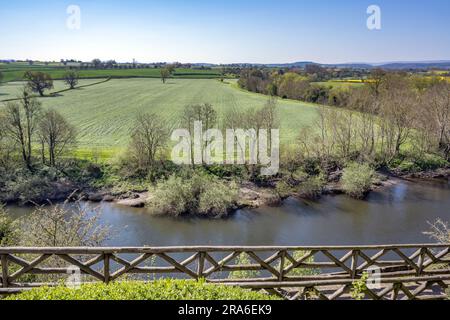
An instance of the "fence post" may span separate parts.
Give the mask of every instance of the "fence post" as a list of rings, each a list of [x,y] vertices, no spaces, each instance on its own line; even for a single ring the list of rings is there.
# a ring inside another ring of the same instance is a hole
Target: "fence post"
[[[8,266],[7,255],[3,254],[5,255],[1,255],[2,274],[2,286],[3,288],[7,288],[8,286]]]
[[[110,254],[106,253],[104,255],[104,281],[107,285],[110,281]]]
[[[206,252],[199,252],[198,268],[197,271],[198,278],[202,278],[204,273],[204,269],[205,261]]]

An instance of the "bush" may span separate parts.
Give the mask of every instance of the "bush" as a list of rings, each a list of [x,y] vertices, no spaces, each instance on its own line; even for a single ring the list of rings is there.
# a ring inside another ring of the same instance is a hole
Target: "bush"
[[[3,246],[10,246],[15,244],[17,240],[17,228],[16,224],[8,215],[8,214],[2,205],[0,203],[0,247]]]
[[[299,188],[299,192],[302,197],[305,197],[310,199],[314,199],[318,197],[322,194],[323,188],[325,184],[325,180],[324,176],[322,174],[315,176],[311,176],[307,178],[301,183]]]
[[[439,155],[429,154],[418,155],[410,154],[406,158],[398,159],[390,165],[391,167],[401,172],[406,173],[415,173],[423,171],[434,170],[447,167],[450,165],[449,162]]]
[[[158,213],[178,216],[185,214],[195,214],[202,215],[221,216],[227,214],[230,209],[234,207],[237,199],[238,190],[235,183],[228,183],[220,181],[218,178],[202,173],[193,173],[187,177],[181,177],[173,175],[166,180],[158,183],[153,197],[149,205]]]
[[[364,198],[371,189],[375,173],[375,172],[369,165],[365,164],[351,163],[344,170],[343,175],[341,181],[344,192],[349,195],[356,198],[360,199]]]
[[[239,288],[209,284],[203,281],[181,280],[159,280],[150,283],[138,282],[116,282],[108,285],[104,284],[86,284],[78,288],[73,289],[62,286],[53,288],[43,287],[8,297],[7,300],[276,300],[276,297]]]

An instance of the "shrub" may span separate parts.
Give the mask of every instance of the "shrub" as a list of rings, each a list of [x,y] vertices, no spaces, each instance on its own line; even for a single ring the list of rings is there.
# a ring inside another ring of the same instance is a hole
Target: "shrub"
[[[170,176],[167,180],[159,182],[152,199],[150,205],[157,213],[168,214],[177,216],[185,214],[195,214],[202,215],[221,216],[227,214],[230,209],[234,207],[237,199],[238,190],[236,184],[223,182],[217,178],[203,173],[193,173],[187,177],[181,177],[174,175]]]
[[[260,293],[233,287],[208,284],[204,281],[180,280],[168,280],[160,280],[149,283],[139,282],[116,282],[108,285],[104,284],[85,284],[78,288],[69,288],[62,286],[53,288],[43,287],[8,297],[7,300],[275,300],[279,298]]]
[[[299,192],[302,197],[305,197],[310,199],[314,199],[318,197],[322,194],[323,188],[325,184],[325,179],[322,174],[315,176],[311,176],[307,178],[301,183],[299,188]]]
[[[369,165],[365,164],[351,163],[344,170],[343,175],[341,180],[343,189],[345,193],[353,197],[361,199],[370,191],[373,181],[375,172]]]
[[[282,180],[283,181],[279,181],[276,185],[276,190],[280,198],[285,198],[289,197],[292,193],[292,188],[290,184],[286,181]]]
[[[438,155],[428,154],[418,156],[410,155],[408,158],[393,164],[393,167],[402,172],[409,173],[413,173],[422,171],[433,170],[440,168],[444,168],[449,166],[449,162],[445,160],[445,159]]]
[[[8,215],[8,214],[2,205],[0,205],[0,247],[3,246],[7,246],[14,245],[17,240],[17,229],[16,224]]]

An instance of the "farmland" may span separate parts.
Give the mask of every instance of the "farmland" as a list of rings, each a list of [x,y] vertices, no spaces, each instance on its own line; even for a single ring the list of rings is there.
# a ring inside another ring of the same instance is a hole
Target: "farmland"
[[[33,65],[14,63],[16,64],[0,64],[0,70],[4,75],[3,82],[16,81],[22,80],[25,72],[29,70],[44,72],[49,74],[54,79],[62,79],[67,70],[63,67],[58,67],[51,65],[46,66],[37,64]],[[80,78],[105,78],[109,77],[118,78],[132,78],[136,77],[145,78],[160,78],[160,68],[151,68],[133,69],[93,69],[79,70],[79,74]],[[172,77],[177,78],[216,78],[220,77],[220,69],[207,69],[203,70],[199,69],[177,68],[172,75]]]
[[[141,112],[148,112],[160,114],[174,125],[177,123],[183,109],[187,104],[211,103],[219,114],[223,114],[227,109],[235,107],[241,109],[257,107],[261,107],[268,101],[266,96],[243,91],[235,88],[233,79],[223,83],[213,79],[170,79],[165,85],[158,79],[113,79],[107,82],[91,86],[63,92],[53,97],[39,98],[45,108],[53,108],[61,112],[72,123],[78,128],[79,136],[79,154],[97,152],[110,156],[126,147],[130,134],[130,129],[137,114]],[[317,117],[317,110],[315,106],[310,104],[287,100],[280,100],[278,104],[281,123],[281,143],[293,141],[297,136],[300,128],[312,124]],[[0,87],[0,100],[14,98],[23,82],[11,82]],[[61,90],[66,86],[60,81],[55,81],[55,90]],[[81,80],[80,85],[92,84],[95,80]]]

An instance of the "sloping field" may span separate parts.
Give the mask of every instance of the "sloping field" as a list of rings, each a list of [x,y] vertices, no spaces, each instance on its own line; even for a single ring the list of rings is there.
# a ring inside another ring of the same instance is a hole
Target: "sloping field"
[[[222,83],[216,80],[200,79],[193,80],[179,79],[171,79],[165,85],[158,79],[115,79],[108,82],[74,90],[64,92],[55,97],[39,98],[44,107],[52,107],[58,110],[67,117],[70,122],[77,126],[79,131],[80,149],[84,150],[97,149],[114,151],[126,146],[129,136],[129,132],[137,113],[142,112],[152,112],[160,114],[173,123],[177,124],[183,109],[187,104],[211,103],[220,114],[232,107],[243,108],[262,107],[268,101],[266,96],[246,92],[235,88],[232,84]],[[281,140],[285,142],[291,141],[298,136],[299,129],[312,123],[317,118],[317,110],[315,106],[293,101],[283,101],[278,102],[281,121]],[[24,83],[11,83],[6,86],[0,87],[0,100],[14,97],[19,88]],[[56,80],[54,89],[61,89],[65,86]],[[83,80],[79,84],[87,84],[93,80]]]

